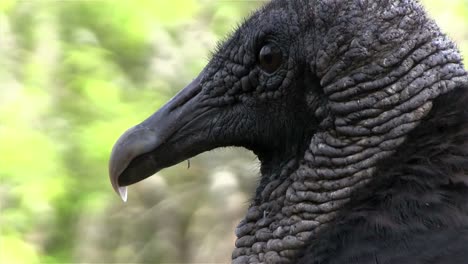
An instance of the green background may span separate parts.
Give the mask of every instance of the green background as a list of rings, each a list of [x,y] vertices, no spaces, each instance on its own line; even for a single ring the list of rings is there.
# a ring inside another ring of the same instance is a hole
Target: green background
[[[155,263],[168,262],[187,263],[228,262],[235,238],[233,230],[248,206],[249,198],[257,182],[258,162],[252,154],[244,150],[234,149],[215,150],[192,159],[190,168],[184,163],[165,170],[129,189],[129,203],[123,204],[113,191],[107,177],[107,163],[112,145],[123,131],[142,120],[161,106],[199,72],[207,61],[211,49],[263,1],[155,0],[77,0],[73,1],[33,0],[0,0],[0,264],[28,263]],[[423,3],[442,28],[457,42],[464,55],[468,59],[468,0],[424,0]]]

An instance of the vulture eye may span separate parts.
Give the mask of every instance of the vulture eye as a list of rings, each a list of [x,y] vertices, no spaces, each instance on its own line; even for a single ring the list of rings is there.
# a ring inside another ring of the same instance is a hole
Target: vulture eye
[[[263,46],[260,51],[258,57],[260,68],[267,73],[271,74],[272,73],[276,71],[280,66],[282,62],[282,54],[280,49],[275,45],[270,43]]]

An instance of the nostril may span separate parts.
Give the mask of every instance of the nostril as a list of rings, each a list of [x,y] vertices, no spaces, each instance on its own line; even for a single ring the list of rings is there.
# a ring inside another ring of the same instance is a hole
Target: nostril
[[[188,85],[177,94],[171,101],[173,102],[169,104],[170,107],[168,108],[169,112],[170,112],[183,105],[190,101],[191,99],[195,98],[197,94],[201,93],[200,77],[198,77],[195,79]]]

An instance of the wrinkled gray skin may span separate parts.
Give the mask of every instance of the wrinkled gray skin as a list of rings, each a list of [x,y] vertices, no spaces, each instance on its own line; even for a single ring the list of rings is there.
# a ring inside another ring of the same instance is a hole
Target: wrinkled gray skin
[[[411,0],[390,1],[300,0],[292,1],[276,0],[255,13],[221,46],[199,77],[195,80],[162,109],[122,136],[114,148],[110,165],[111,180],[115,189],[131,184],[149,176],[155,172],[207,150],[222,146],[244,146],[257,154],[261,162],[261,180],[251,205],[235,232],[238,238],[232,256],[234,263],[289,263],[303,247],[308,239],[322,230],[349,201],[350,195],[372,179],[378,162],[390,156],[431,109],[433,99],[468,81],[459,54],[453,43],[444,36],[416,2]],[[267,74],[258,64],[258,52],[265,43],[276,43],[283,55],[283,63],[273,74]]]

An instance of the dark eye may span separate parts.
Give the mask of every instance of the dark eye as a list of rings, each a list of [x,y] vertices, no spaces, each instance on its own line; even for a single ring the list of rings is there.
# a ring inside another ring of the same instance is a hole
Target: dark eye
[[[260,68],[264,71],[268,73],[272,73],[276,71],[280,66],[282,62],[283,57],[280,49],[274,44],[269,43],[263,46],[260,51],[258,56],[259,64]]]

